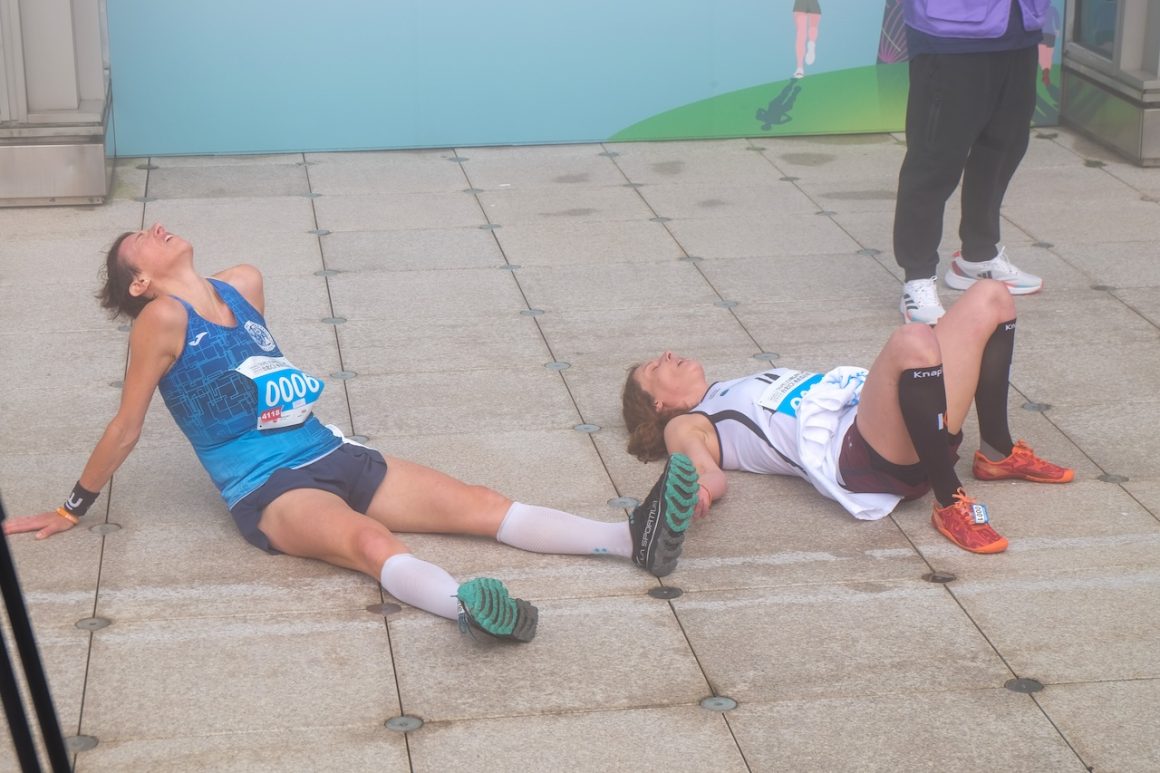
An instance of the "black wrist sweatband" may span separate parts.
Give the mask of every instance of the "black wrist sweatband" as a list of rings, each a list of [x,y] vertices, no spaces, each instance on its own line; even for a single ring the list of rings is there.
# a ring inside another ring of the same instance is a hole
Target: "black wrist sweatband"
[[[70,495],[63,504],[63,508],[72,515],[79,517],[85,516],[84,515],[99,496],[99,492],[91,492],[81,486],[79,480],[75,485]]]

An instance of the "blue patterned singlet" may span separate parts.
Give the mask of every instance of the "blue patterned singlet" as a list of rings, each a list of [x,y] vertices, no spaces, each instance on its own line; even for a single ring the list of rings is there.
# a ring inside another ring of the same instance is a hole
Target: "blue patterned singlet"
[[[159,383],[159,390],[172,416],[189,441],[230,508],[265,482],[277,469],[302,467],[328,454],[340,446],[342,441],[312,415],[311,407],[322,393],[323,383],[297,369],[284,358],[260,314],[233,286],[219,280],[210,279],[220,298],[233,311],[236,327],[223,327],[201,318],[188,302],[174,296],[186,309],[188,316],[185,344],[181,355]]]

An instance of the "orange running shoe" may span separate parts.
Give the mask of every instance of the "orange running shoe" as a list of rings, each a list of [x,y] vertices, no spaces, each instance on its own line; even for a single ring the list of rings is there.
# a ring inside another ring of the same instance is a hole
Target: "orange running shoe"
[[[1065,483],[1074,479],[1074,471],[1051,463],[1036,456],[1031,447],[1020,439],[1015,444],[1010,455],[1004,459],[996,462],[988,459],[980,452],[976,451],[974,456],[973,473],[977,480],[1021,479],[1039,483]]]
[[[970,552],[989,554],[1003,552],[1008,546],[1008,541],[994,530],[989,523],[989,514],[986,506],[971,499],[960,487],[954,496],[954,503],[946,507],[940,507],[937,501],[933,504],[932,523],[936,529],[956,545]]]

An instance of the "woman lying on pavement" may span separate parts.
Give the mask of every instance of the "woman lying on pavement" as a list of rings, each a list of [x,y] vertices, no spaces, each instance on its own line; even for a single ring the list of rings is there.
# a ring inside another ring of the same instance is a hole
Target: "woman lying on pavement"
[[[155,388],[192,445],[247,540],[265,551],[318,559],[367,574],[398,600],[502,638],[530,641],[539,618],[535,606],[510,596],[498,579],[479,578],[460,584],[441,568],[415,557],[397,536],[397,532],[466,534],[489,537],[528,551],[565,554],[609,554],[626,558],[657,574],[672,571],[695,500],[696,480],[675,468],[658,481],[651,496],[623,523],[606,523],[512,501],[489,488],[464,484],[440,472],[381,453],[349,440],[313,416],[312,407],[322,393],[323,383],[288,362],[265,325],[263,279],[257,268],[240,264],[206,279],[195,271],[192,245],[158,225],[119,236],[109,251],[101,302],[109,311],[135,318],[129,340],[129,362],[119,409],[97,444],[68,500],[55,510],[5,521],[5,533],[35,531],[38,539],[73,528],[135,446]],[[675,529],[659,522],[661,496],[667,496]]]
[[[965,494],[954,468],[962,438],[961,427],[972,402],[976,405],[981,442],[974,456],[973,473],[978,480],[1019,479],[1042,483],[1066,483],[1075,473],[1041,459],[1024,443],[1011,441],[1007,413],[1008,381],[1016,326],[1014,303],[1004,284],[987,279],[976,283],[933,328],[916,322],[896,329],[869,370],[842,366],[822,375],[777,368],[743,378],[708,385],[701,364],[667,352],[630,370],[622,395],[624,417],[630,434],[628,450],[643,461],[664,458],[666,453],[687,455],[695,465],[700,483],[695,514],[701,517],[726,491],[725,469],[805,477],[821,494],[837,501],[857,518],[871,520],[887,516],[901,500],[918,498],[933,488],[932,524],[958,547],[977,553],[1003,552],[1009,543],[990,526],[988,509]]]

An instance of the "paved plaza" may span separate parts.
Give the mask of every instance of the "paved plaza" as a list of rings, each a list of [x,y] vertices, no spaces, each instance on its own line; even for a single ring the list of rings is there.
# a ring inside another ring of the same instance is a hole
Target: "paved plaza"
[[[801,480],[729,473],[730,493],[690,530],[681,566],[661,582],[620,558],[538,556],[474,537],[406,536],[414,552],[464,579],[493,575],[540,608],[539,636],[529,645],[510,645],[461,634],[455,624],[411,608],[396,609],[372,579],[312,561],[263,554],[246,543],[158,397],[139,444],[80,527],[46,541],[10,538],[65,736],[73,737],[77,773],[212,771],[516,771],[947,771],[1154,772],[1160,768],[1160,318],[1160,170],[1136,168],[1063,128],[1037,129],[1004,206],[1004,240],[1016,265],[1046,277],[1043,293],[1017,299],[1019,323],[1009,408],[1014,435],[1078,474],[1068,486],[974,482],[964,460],[958,470],[1012,546],[995,557],[963,553],[931,528],[929,496],[878,522],[858,522]],[[704,361],[710,381],[741,376],[773,363],[808,371],[870,362],[899,320],[900,273],[891,251],[894,190],[904,148],[901,135],[118,160],[113,199],[99,207],[0,209],[0,350],[6,379],[0,426],[0,493],[10,516],[53,508],[67,494],[116,406],[126,363],[127,325],[106,319],[93,297],[104,251],[117,233],[157,222],[190,240],[204,273],[251,261],[265,272],[269,326],[294,363],[328,381],[317,414],[378,448],[529,501],[615,522],[661,471],[628,455],[618,398],[627,367],[667,348]],[[956,245],[958,195],[948,207],[940,275]],[[0,770],[15,766],[9,742],[2,742]],[[410,733],[393,729],[401,716],[422,720]],[[964,450],[978,443],[971,417]]]

